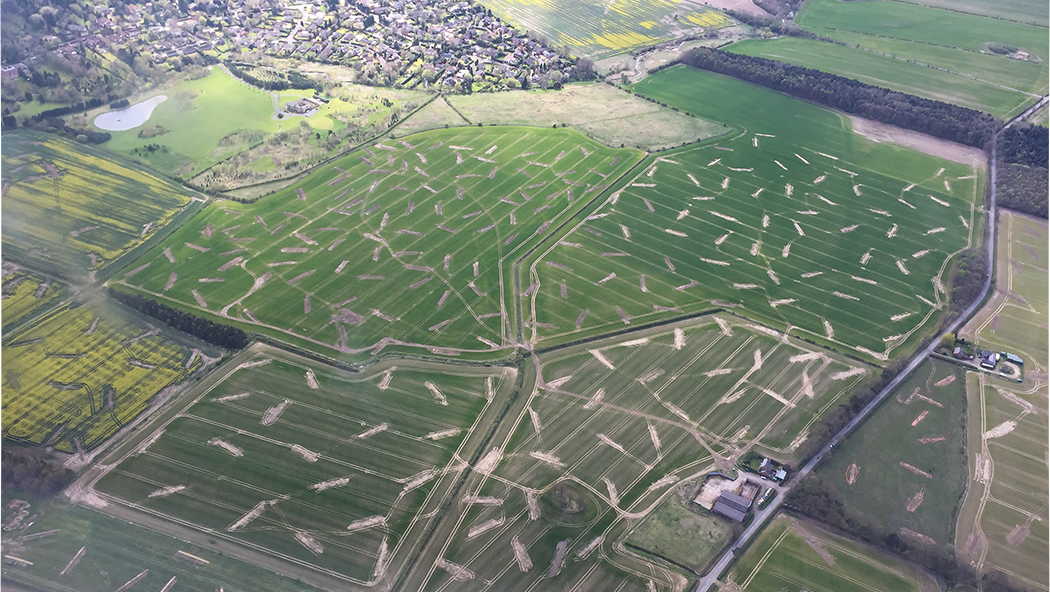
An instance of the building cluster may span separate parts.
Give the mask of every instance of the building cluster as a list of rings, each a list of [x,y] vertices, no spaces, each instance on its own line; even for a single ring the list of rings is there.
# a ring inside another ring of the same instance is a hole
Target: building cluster
[[[23,55],[40,58],[51,51],[76,60],[88,52],[113,53],[127,62],[141,54],[157,66],[196,54],[217,56],[227,52],[253,52],[344,65],[357,72],[359,82],[419,88],[440,85],[443,89],[469,91],[490,85],[496,88],[556,85],[581,76],[578,60],[564,55],[500,21],[489,10],[471,0],[332,0],[327,3],[284,5],[277,0],[240,0],[163,3],[124,4],[114,0],[111,6],[98,4],[75,19],[69,13],[38,26],[43,31],[29,31],[13,42]]]

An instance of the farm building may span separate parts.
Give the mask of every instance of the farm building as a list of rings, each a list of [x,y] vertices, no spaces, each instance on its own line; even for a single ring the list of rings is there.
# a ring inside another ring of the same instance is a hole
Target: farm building
[[[718,499],[713,507],[713,511],[738,522],[742,522],[751,506],[752,500],[737,494],[729,492],[723,492]]]
[[[998,352],[994,352],[987,350],[982,350],[979,357],[980,359],[980,364],[982,368],[990,369],[994,369],[999,361],[1000,355]]]
[[[1003,352],[1003,355],[1007,361],[1013,364],[1018,365],[1023,365],[1023,361],[1020,357],[1010,353]]]
[[[777,463],[765,457],[760,465],[758,473],[764,479],[771,479],[778,482],[782,482],[787,476],[787,472]]]

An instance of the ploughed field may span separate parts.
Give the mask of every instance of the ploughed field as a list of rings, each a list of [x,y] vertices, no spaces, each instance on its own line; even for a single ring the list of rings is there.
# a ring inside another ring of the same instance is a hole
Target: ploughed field
[[[443,499],[495,414],[494,398],[505,398],[513,375],[500,371],[458,371],[408,364],[388,366],[367,376],[352,375],[287,355],[256,352],[246,361],[226,370],[220,382],[198,395],[191,407],[163,424],[96,484],[97,490],[108,501],[186,526],[345,581],[361,584],[382,580],[390,567],[395,574]]]
[[[606,148],[568,130],[497,128],[441,130],[383,142],[322,167],[298,184],[250,205],[226,202],[214,205],[116,278],[128,289],[136,290],[178,307],[246,323],[253,329],[329,352],[378,353],[388,346],[403,346],[443,354],[497,350],[508,345],[509,318],[505,307],[513,288],[499,273],[502,262],[516,257],[599,194],[639,160],[639,151]]]
[[[979,173],[970,167],[887,146],[873,146],[848,130],[834,113],[738,81],[677,65],[645,80],[635,90],[714,120],[744,124],[746,113],[757,113],[736,136],[659,154],[618,186],[600,206],[581,214],[560,241],[547,241],[534,259],[528,276],[523,279],[527,338],[544,345],[716,307],[732,308],[735,312],[875,360],[890,360],[929,331],[947,302],[943,289],[949,257],[972,244]],[[691,87],[703,90],[703,102],[681,89]]]

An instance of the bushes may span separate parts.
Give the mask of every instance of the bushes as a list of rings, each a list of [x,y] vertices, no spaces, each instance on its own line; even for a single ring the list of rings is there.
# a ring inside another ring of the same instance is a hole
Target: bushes
[[[161,321],[178,330],[187,333],[204,341],[220,347],[236,350],[245,347],[248,343],[248,336],[243,330],[227,325],[220,324],[165,305],[140,295],[124,293],[108,288],[108,295],[115,300],[146,315]]]
[[[857,115],[976,147],[982,147],[993,138],[1002,124],[1001,120],[988,114],[938,101],[931,100],[870,85],[848,78],[768,59],[728,53],[708,48],[696,48],[685,54],[681,61],[690,66],[734,77],[800,98]]]
[[[988,274],[988,264],[982,252],[973,249],[969,249],[962,252],[958,258],[952,272],[950,306],[952,311],[960,311],[982,295],[982,289]]]
[[[5,446],[0,453],[0,481],[4,490],[16,488],[29,494],[44,496],[52,496],[60,491],[75,479],[75,473],[64,467],[61,463],[47,458],[38,451]]]

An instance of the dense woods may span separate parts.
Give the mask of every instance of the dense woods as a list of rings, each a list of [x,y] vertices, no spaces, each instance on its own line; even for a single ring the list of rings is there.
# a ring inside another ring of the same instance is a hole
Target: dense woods
[[[681,61],[687,65],[734,77],[797,97],[860,116],[900,127],[914,130],[948,140],[983,148],[993,137],[1002,124],[1001,120],[986,113],[866,84],[852,79],[774,60],[728,53],[708,48],[697,48],[685,54]]]
[[[191,335],[211,344],[228,349],[240,349],[248,345],[248,336],[243,330],[227,325],[220,324],[165,305],[140,295],[124,293],[109,288],[108,295],[115,300],[146,315],[161,321],[178,330]]]
[[[4,446],[0,455],[0,482],[4,491],[15,488],[31,495],[50,496],[59,492],[75,478],[75,473],[65,467],[59,462],[49,459],[38,451],[8,446]]]
[[[1050,143],[1050,129],[1043,127],[1022,123],[1006,129],[999,137],[998,156],[997,205],[1042,218],[1048,218],[1048,189],[1050,181],[1048,174],[1048,147]]]
[[[1047,168],[1048,164],[1048,151],[1050,151],[1050,129],[1025,123],[1020,123],[1004,130],[1001,135],[1000,156],[1007,163]]]

